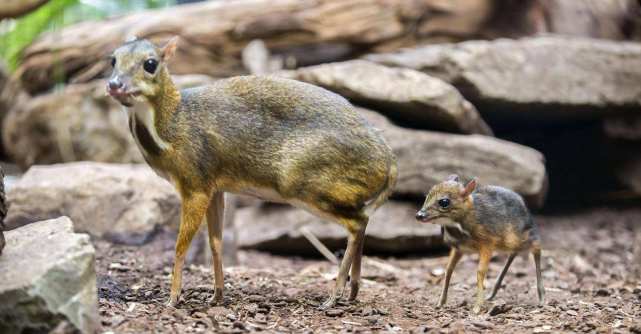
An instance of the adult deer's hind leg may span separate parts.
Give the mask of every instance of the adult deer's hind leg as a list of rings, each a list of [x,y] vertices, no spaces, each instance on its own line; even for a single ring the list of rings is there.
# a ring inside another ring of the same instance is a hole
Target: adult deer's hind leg
[[[362,229],[359,229],[358,233],[355,238],[355,252],[353,261],[351,267],[350,287],[350,291],[349,300],[354,301],[357,297],[360,288],[361,270],[363,252],[366,226],[367,224],[367,220],[363,225]]]
[[[170,295],[169,301],[167,303],[168,306],[174,306],[177,304],[182,285],[182,270],[184,263],[186,253],[194,236],[202,222],[209,204],[210,195],[202,192],[182,193],[181,220],[175,248],[175,256]]]
[[[350,219],[343,219],[339,222],[346,227],[349,233],[347,247],[345,254],[341,262],[338,275],[336,281],[335,286],[326,302],[320,308],[325,309],[335,306],[336,302],[343,294],[347,280],[349,270],[354,260],[355,255],[358,251],[359,243],[362,243],[366,226],[366,222]]]
[[[224,219],[224,192],[217,192],[213,194],[210,202],[206,216],[207,218],[209,242],[213,259],[214,287],[215,285],[214,302],[218,303],[222,302],[223,297],[224,279],[222,259],[223,245],[222,235]]]

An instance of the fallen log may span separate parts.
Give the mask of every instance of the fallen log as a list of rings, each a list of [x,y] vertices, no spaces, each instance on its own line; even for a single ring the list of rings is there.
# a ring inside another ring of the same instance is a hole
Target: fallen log
[[[17,71],[26,89],[32,94],[50,89],[56,82],[86,82],[109,73],[107,56],[130,35],[162,42],[173,35],[182,36],[176,57],[171,66],[172,74],[200,73],[220,77],[246,73],[241,60],[242,49],[252,40],[262,39],[271,53],[283,56],[290,68],[348,58],[367,52],[392,50],[436,39],[455,40],[470,38],[478,34],[491,14],[493,0],[455,0],[444,2],[440,0],[360,0],[354,1],[332,0],[242,0],[238,1],[213,1],[147,11],[97,22],[83,22],[58,31],[45,34],[25,50],[21,65]]]

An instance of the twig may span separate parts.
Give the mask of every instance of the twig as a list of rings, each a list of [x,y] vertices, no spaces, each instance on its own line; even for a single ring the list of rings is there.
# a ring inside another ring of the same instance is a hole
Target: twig
[[[339,262],[337,258],[323,243],[304,226],[303,226],[298,229],[304,237],[328,260],[333,264],[338,264]]]
[[[363,257],[365,263],[372,266],[382,270],[388,272],[395,274],[396,274],[400,272],[404,272],[405,271],[401,269],[392,265],[378,261],[365,257]]]

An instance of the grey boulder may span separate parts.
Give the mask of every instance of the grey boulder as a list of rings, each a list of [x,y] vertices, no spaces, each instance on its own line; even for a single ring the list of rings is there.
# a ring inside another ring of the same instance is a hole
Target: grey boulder
[[[399,174],[395,192],[404,195],[423,196],[434,185],[454,173],[468,177],[478,177],[480,183],[498,185],[512,189],[522,195],[531,207],[540,207],[543,203],[547,191],[548,181],[543,155],[534,149],[521,145],[487,136],[477,135],[462,135],[407,129],[396,126],[380,114],[364,109],[359,109],[360,113],[374,126],[380,130],[397,157]]]
[[[5,333],[48,332],[65,320],[82,333],[94,333],[99,330],[98,303],[96,287],[95,258],[94,250],[87,235],[74,233],[71,220],[65,216],[60,218],[39,222],[10,231],[6,233],[7,246],[0,260],[0,327],[0,332]]]
[[[284,73],[288,77],[317,85],[337,93],[360,105],[379,111],[412,127],[423,128],[468,134],[474,133],[488,135],[492,135],[492,131],[480,116],[476,109],[450,84],[442,80],[411,69],[393,68],[362,60],[348,61],[307,67]]]
[[[347,238],[347,233],[344,227],[337,224],[327,222],[301,209],[279,205],[265,205],[244,208],[237,210],[235,223],[238,230],[238,247],[263,250],[283,253],[306,254],[313,254],[317,252],[311,244],[302,234],[301,228],[305,228],[332,250],[344,248]],[[376,211],[370,219],[366,232],[365,251],[370,252],[401,253],[426,251],[435,248],[444,247],[438,226],[431,224],[422,224],[417,222],[414,217],[419,206],[400,202],[389,202]]]
[[[471,41],[454,44],[441,44],[406,50],[395,53],[367,55],[365,59],[387,65],[414,69],[440,78],[452,84],[485,115],[519,118],[528,116],[522,120],[531,121],[537,119],[567,119],[599,117],[624,111],[633,112],[641,107],[641,51],[641,45],[637,43],[611,41],[585,38],[549,36],[516,40],[502,39],[491,41]]]

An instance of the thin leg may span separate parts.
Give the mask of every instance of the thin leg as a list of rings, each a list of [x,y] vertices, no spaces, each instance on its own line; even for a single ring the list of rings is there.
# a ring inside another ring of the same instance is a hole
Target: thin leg
[[[224,217],[224,192],[218,192],[213,194],[207,213],[207,218],[209,242],[213,260],[214,284],[215,288],[214,297],[214,302],[218,303],[222,302],[223,297],[224,279],[222,257],[223,249],[223,242],[222,237]]]
[[[481,248],[479,252],[479,261],[477,275],[477,296],[475,305],[473,308],[473,312],[476,314],[480,313],[484,302],[484,282],[487,272],[492,253],[492,250],[487,248]]]
[[[510,266],[517,254],[518,253],[514,253],[510,254],[504,267],[497,279],[490,296],[486,299],[489,301],[493,300],[501,286],[502,282],[502,281]]]
[[[223,261],[225,265],[230,266],[238,265],[237,246],[237,241],[238,239],[236,226],[234,225],[236,209],[237,202],[236,197],[230,196],[226,193],[225,198],[224,220],[223,249],[225,250],[223,254]]]
[[[537,280],[537,290],[538,294],[539,304],[544,304],[545,298],[545,291],[543,285],[541,271],[540,260],[541,256],[541,252],[540,248],[537,247],[532,250],[532,252],[535,264]]]
[[[169,301],[167,303],[168,306],[176,306],[181,291],[182,275],[182,269],[184,262],[186,253],[193,238],[203,220],[209,201],[209,196],[202,193],[190,193],[192,194],[183,195],[181,211],[181,221],[175,249],[175,256],[171,288]]]
[[[457,264],[462,256],[462,252],[461,252],[455,248],[451,248],[449,259],[446,270],[446,275],[443,284],[441,295],[437,307],[441,307],[445,305],[447,298],[450,281],[453,272]]]
[[[349,271],[358,247],[357,239],[359,239],[358,235],[360,234],[362,229],[364,234],[365,225],[354,221],[347,221],[344,225],[348,227],[349,234],[348,239],[347,248],[344,256],[339,268],[339,272],[336,281],[335,286],[329,298],[320,308],[325,309],[332,307],[336,304],[337,299],[341,297],[344,291]]]
[[[363,227],[361,231],[357,234],[356,239],[356,252],[354,255],[354,259],[351,267],[350,288],[350,293],[349,300],[352,301],[356,300],[359,291],[361,275],[361,271],[362,255],[364,246],[365,232],[365,227]]]

